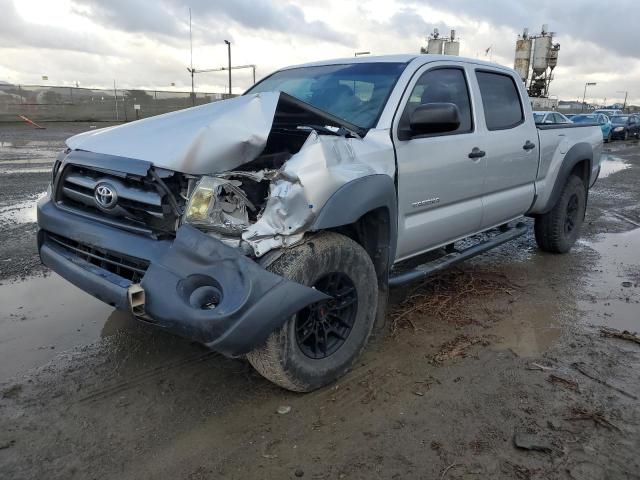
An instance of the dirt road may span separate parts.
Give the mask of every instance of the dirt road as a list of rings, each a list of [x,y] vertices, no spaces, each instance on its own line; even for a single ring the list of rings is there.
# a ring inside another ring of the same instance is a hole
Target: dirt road
[[[84,294],[39,266],[35,249],[34,200],[46,187],[51,160],[67,135],[89,128],[89,124],[53,125],[41,132],[21,126],[0,127],[0,442],[0,478],[216,479],[220,478],[407,479],[640,479],[640,343],[602,334],[602,326],[640,332],[640,146],[635,140],[608,145],[603,176],[592,191],[583,236],[570,255],[558,256],[540,253],[530,234],[418,286],[393,292],[390,332],[374,341],[354,370],[334,386],[304,396],[281,390],[262,379],[243,361],[226,359],[191,343],[148,328]],[[289,413],[278,413],[279,407],[291,407]]]

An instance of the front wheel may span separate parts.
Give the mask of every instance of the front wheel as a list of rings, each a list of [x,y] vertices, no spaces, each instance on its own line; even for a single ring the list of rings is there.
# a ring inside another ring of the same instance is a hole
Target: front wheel
[[[534,229],[536,242],[543,251],[558,253],[565,253],[569,251],[577,239],[585,215],[586,203],[586,190],[582,179],[572,174],[568,179],[560,196],[551,211],[536,218]]]
[[[330,232],[323,232],[300,245],[291,248],[269,265],[269,270],[288,279],[317,289],[333,298],[306,307],[285,322],[283,326],[270,335],[265,345],[247,354],[248,361],[264,377],[285,389],[301,392],[308,392],[329,384],[345,374],[361,354],[374,327],[378,293],[376,272],[370,257],[360,245],[346,236]]]

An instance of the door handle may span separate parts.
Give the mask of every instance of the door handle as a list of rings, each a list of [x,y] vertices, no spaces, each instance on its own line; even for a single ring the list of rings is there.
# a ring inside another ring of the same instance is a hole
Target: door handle
[[[469,152],[468,157],[472,159],[481,158],[485,156],[486,154],[486,152],[481,150],[477,147],[474,147],[470,153]]]
[[[534,148],[535,148],[535,144],[528,140],[527,140],[525,144],[523,145],[523,149],[528,151]]]

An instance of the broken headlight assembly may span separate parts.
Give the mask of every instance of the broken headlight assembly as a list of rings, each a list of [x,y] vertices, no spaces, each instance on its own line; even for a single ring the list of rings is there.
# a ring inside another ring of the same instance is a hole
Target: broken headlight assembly
[[[197,182],[188,200],[184,221],[202,230],[214,231],[224,235],[240,236],[249,224],[249,210],[255,211],[255,207],[240,187],[242,181],[208,176],[203,176]]]

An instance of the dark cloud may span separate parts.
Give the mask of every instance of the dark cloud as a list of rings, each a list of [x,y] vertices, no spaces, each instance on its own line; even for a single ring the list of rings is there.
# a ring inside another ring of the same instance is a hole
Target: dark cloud
[[[80,33],[67,29],[63,25],[57,26],[41,25],[35,26],[24,21],[15,8],[12,0],[0,0],[0,41],[3,48],[21,48],[32,47],[46,49],[66,50],[86,53],[109,54],[114,52],[107,42],[98,37],[89,35],[85,33]]]
[[[427,23],[415,8],[403,8],[392,16],[389,20],[388,28],[401,35],[419,36],[425,38],[432,32],[434,28],[438,28],[441,34],[448,34],[447,26],[443,22],[433,23]]]
[[[438,2],[426,0],[404,0],[404,3],[416,6],[427,4],[436,9],[472,19],[486,21],[492,25],[507,26],[519,31],[528,26],[531,33],[537,33],[543,24],[548,24],[551,31],[557,32],[559,36],[567,35],[579,40],[592,42],[604,47],[617,54],[636,58],[640,58],[640,51],[637,47],[640,43],[640,29],[637,21],[633,21],[625,15],[636,15],[639,5],[638,0],[619,0],[609,3],[598,0],[521,0],[517,1],[493,0],[474,1],[470,0],[450,0]]]
[[[233,1],[219,0],[169,0],[152,3],[144,0],[114,0],[107,2],[100,0],[73,0],[76,6],[76,11],[88,17],[97,24],[124,31],[164,37],[184,37],[188,27],[188,7],[192,8],[194,30],[198,28],[199,37],[217,41],[229,36],[228,29],[232,27],[238,27],[298,36],[342,44],[353,44],[355,40],[352,35],[336,31],[325,22],[307,20],[300,6],[285,2],[271,2],[267,0],[237,0]]]

